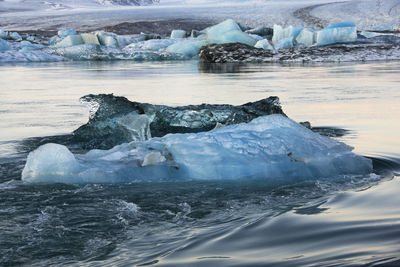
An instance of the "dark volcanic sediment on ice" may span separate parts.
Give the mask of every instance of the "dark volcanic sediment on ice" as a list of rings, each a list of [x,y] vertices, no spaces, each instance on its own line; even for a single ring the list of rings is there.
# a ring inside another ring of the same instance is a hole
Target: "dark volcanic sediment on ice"
[[[88,123],[80,127],[74,131],[74,141],[85,143],[85,148],[110,148],[116,145],[127,142],[135,141],[135,137],[131,134],[136,131],[140,132],[136,138],[148,138],[149,136],[146,131],[146,122],[141,118],[137,125],[126,126],[132,123],[132,121],[138,119],[137,115],[144,114],[148,116],[149,129],[152,137],[160,137],[170,133],[192,133],[208,131],[220,125],[230,125],[244,122],[248,122],[258,117],[273,114],[284,114],[281,108],[278,97],[270,97],[255,102],[251,102],[238,106],[223,104],[217,105],[207,104],[172,107],[161,105],[155,105],[130,101],[124,97],[120,97],[112,95],[101,94],[99,95],[88,95],[81,98],[81,102],[86,104],[92,108],[91,117]]]
[[[264,62],[341,62],[352,61],[387,60],[396,60],[400,59],[400,44],[375,43],[373,44],[356,44],[348,45],[340,44],[327,47],[298,47],[290,49],[270,50],[266,50],[239,43],[230,43],[228,44],[211,44],[202,47],[199,52],[199,57],[202,62],[213,63],[255,62],[253,63]]]
[[[159,34],[163,36],[169,36],[172,30],[176,29],[180,29],[189,32],[192,30],[202,30],[215,24],[215,22],[193,20],[181,19],[176,19],[172,20],[167,20],[147,21],[129,22],[125,22],[115,25],[102,27],[96,30],[102,30],[122,35],[135,34],[140,34],[141,32],[148,33],[154,33]]]

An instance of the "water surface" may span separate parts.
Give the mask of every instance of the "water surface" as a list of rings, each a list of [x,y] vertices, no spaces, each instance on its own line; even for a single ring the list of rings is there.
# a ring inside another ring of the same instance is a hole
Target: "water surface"
[[[114,62],[55,63],[0,66],[0,78],[2,85],[0,92],[0,236],[0,265],[20,264],[31,265],[112,265],[157,264],[165,266],[211,265],[222,266],[279,264],[284,265],[356,265],[370,263],[392,263],[398,261],[400,237],[399,178],[395,176],[399,169],[400,140],[398,119],[400,115],[399,62],[295,65],[223,65],[201,66],[196,61],[154,63]],[[67,134],[88,121],[88,112],[78,101],[79,97],[91,93],[112,93],[126,97],[133,101],[170,105],[213,103],[241,104],[274,95],[279,96],[285,113],[296,121],[310,121],[313,126],[325,126],[342,128],[349,131],[344,136],[335,138],[355,147],[357,153],[374,158],[376,174],[286,183],[262,181],[160,183],[120,185],[31,185],[20,182],[20,175],[27,153],[35,148],[37,137]]]

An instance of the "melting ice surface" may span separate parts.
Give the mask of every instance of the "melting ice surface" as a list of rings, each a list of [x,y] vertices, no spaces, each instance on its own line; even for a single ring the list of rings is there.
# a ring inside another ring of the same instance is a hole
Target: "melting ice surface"
[[[250,122],[218,128],[211,131],[192,134],[170,134],[160,138],[154,138],[147,141],[126,143],[117,146],[109,150],[92,150],[84,155],[74,155],[64,146],[56,144],[45,144],[29,154],[25,167],[22,173],[22,180],[26,182],[41,183],[59,182],[64,183],[122,183],[148,181],[192,180],[253,179],[286,179],[290,181],[301,179],[313,179],[325,177],[334,177],[350,174],[365,174],[373,172],[371,160],[355,154],[351,152],[352,148],[344,144],[319,135],[291,120],[281,115],[270,115],[257,118]]]

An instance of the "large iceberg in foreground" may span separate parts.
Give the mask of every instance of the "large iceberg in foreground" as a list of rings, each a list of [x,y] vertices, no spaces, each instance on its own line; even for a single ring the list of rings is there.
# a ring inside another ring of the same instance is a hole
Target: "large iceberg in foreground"
[[[25,167],[22,173],[22,180],[26,182],[97,183],[121,183],[150,181],[193,180],[248,179],[285,179],[291,181],[299,179],[310,179],[350,174],[366,174],[372,171],[372,161],[351,152],[352,148],[344,144],[319,135],[282,115],[270,115],[257,118],[250,122],[218,128],[210,131],[192,134],[170,134],[160,138],[155,138],[142,142],[125,143],[108,150],[92,150],[84,155],[73,155],[65,146],[54,144],[45,144],[29,154]]]

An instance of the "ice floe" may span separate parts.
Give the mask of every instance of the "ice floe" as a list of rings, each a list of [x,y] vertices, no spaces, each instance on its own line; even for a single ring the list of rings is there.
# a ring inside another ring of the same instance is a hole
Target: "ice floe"
[[[210,131],[193,134],[170,134],[160,138],[154,138],[147,141],[126,143],[117,146],[109,150],[92,150],[83,155],[74,155],[65,146],[54,144],[45,144],[29,154],[22,175],[23,182],[44,183],[60,182],[65,183],[118,183],[183,180],[257,179],[286,179],[290,181],[295,181],[299,179],[317,179],[323,177],[335,177],[340,175],[357,174],[364,174],[372,172],[372,161],[351,152],[352,148],[344,144],[319,135],[282,115],[270,115],[257,118],[250,122],[218,128]]]

